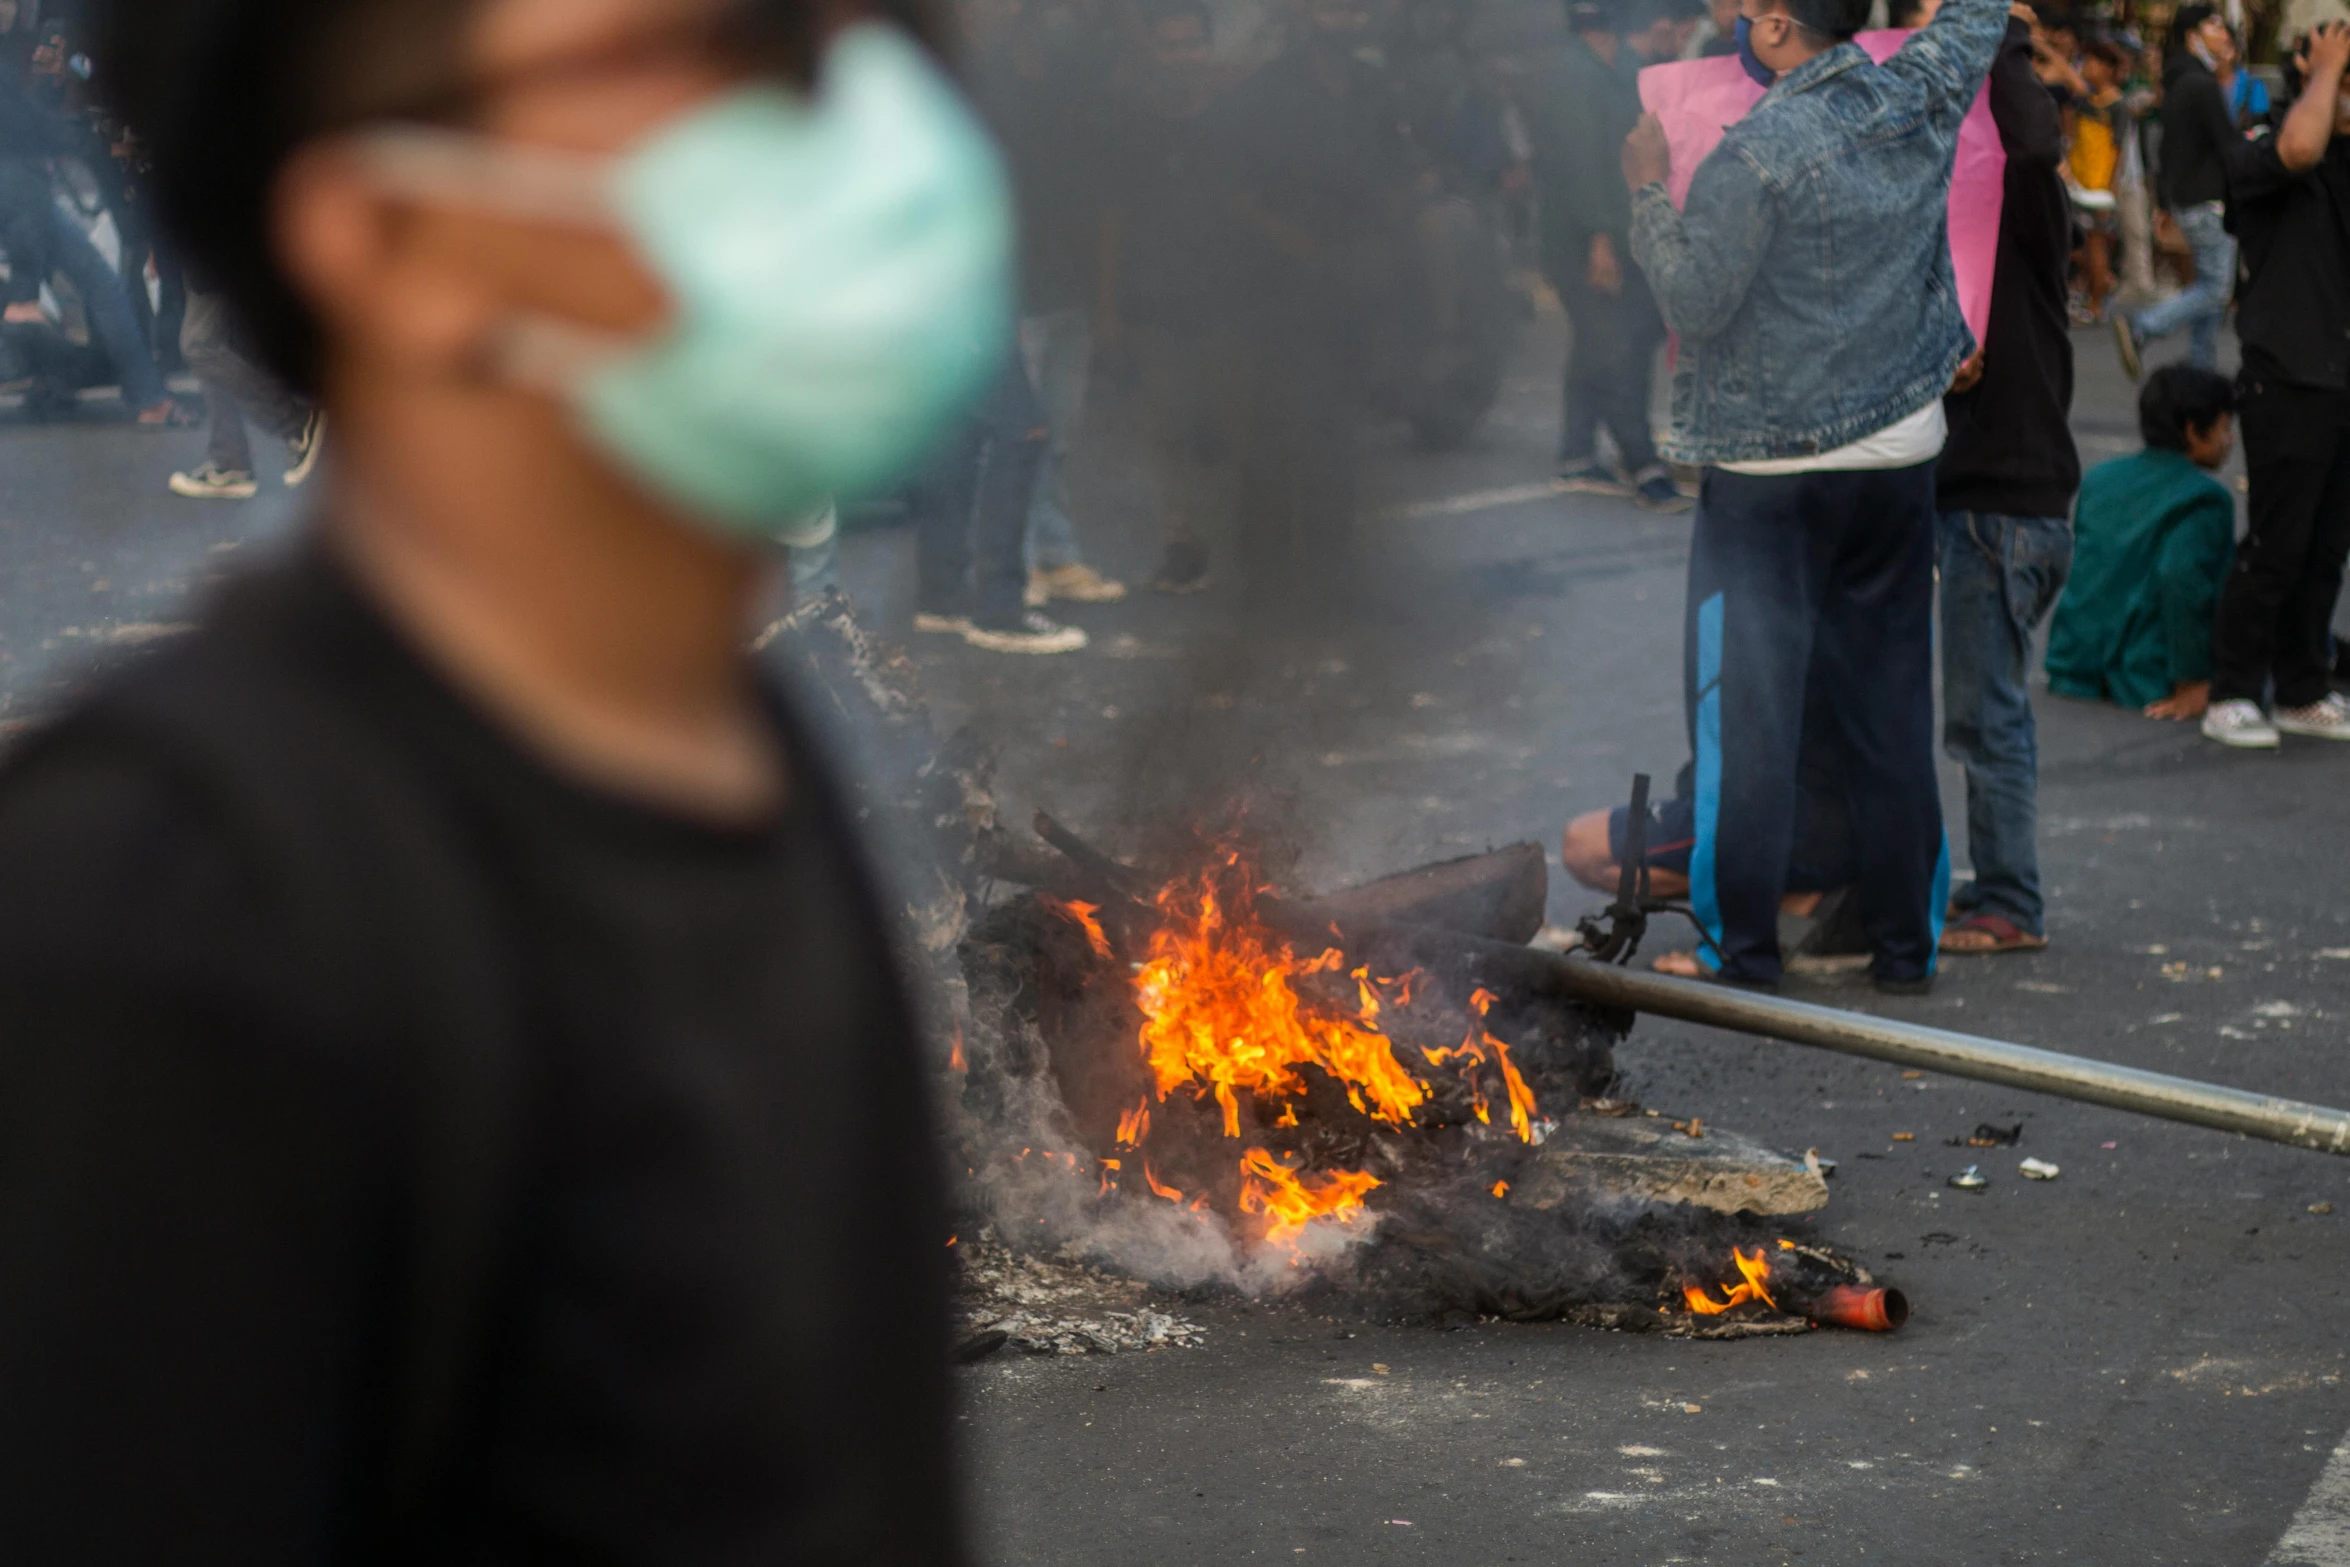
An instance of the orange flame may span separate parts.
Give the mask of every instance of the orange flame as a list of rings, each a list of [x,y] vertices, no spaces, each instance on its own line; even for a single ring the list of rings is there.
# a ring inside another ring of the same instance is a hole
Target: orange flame
[[[1143,1168],[1144,1178],[1149,1189],[1157,1196],[1172,1202],[1181,1203],[1184,1195],[1180,1190],[1168,1186],[1157,1179],[1146,1159]]]
[[[1505,1198],[1509,1188],[1509,1183],[1505,1180],[1496,1181],[1491,1194],[1498,1199]]]
[[[1147,1102],[1121,1114],[1116,1136],[1117,1143],[1124,1146],[1138,1145],[1148,1133],[1150,1120]]]
[[[1750,1257],[1743,1249],[1733,1248],[1733,1257],[1743,1282],[1724,1287],[1725,1299],[1717,1303],[1698,1285],[1684,1285],[1684,1296],[1691,1311],[1703,1315],[1720,1315],[1749,1300],[1758,1300],[1776,1310],[1776,1303],[1766,1288],[1770,1270],[1767,1251],[1758,1245]]]
[[[950,1070],[958,1073],[967,1071],[967,1065],[962,1034],[959,1026],[955,1032],[952,1042],[949,1064]]]
[[[1244,1155],[1240,1205],[1244,1212],[1267,1216],[1266,1240],[1279,1244],[1292,1239],[1313,1219],[1327,1217],[1349,1222],[1362,1212],[1362,1195],[1382,1183],[1367,1172],[1332,1171],[1313,1184],[1277,1162],[1266,1148],[1250,1148]]]
[[[1092,950],[1100,957],[1113,958],[1114,954],[1107,937],[1098,919],[1099,905],[1081,901],[1040,898],[1039,903],[1081,927]]]
[[[1294,978],[1337,970],[1342,956],[1333,948],[1306,962],[1248,911],[1237,919],[1227,912],[1227,901],[1251,898],[1259,890],[1235,851],[1226,853],[1223,869],[1171,884],[1156,899],[1164,920],[1151,939],[1149,956],[1134,982],[1144,1021],[1140,1039],[1161,1100],[1184,1086],[1222,1106],[1225,1136],[1240,1137],[1240,1092],[1266,1098],[1297,1098],[1307,1089],[1298,1067],[1316,1065],[1343,1085],[1356,1110],[1394,1125],[1406,1125],[1429,1092],[1396,1058],[1391,1044],[1373,1025],[1377,1013],[1357,1020],[1309,1011],[1291,985]]]

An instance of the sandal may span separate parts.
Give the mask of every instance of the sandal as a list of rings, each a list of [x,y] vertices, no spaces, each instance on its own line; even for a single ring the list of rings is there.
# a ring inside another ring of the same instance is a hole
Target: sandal
[[[1957,955],[1984,955],[2016,951],[2034,951],[2046,948],[2048,944],[2046,937],[2028,933],[2003,916],[1979,911],[1968,915],[1943,930],[1939,943],[1940,951]]]

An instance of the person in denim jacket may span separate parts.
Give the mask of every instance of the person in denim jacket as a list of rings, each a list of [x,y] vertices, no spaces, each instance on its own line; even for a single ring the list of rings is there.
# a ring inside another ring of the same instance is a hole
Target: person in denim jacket
[[[1667,457],[1706,466],[1692,545],[1684,660],[1698,784],[1691,900],[1724,980],[1770,986],[1782,972],[1775,926],[1792,837],[1807,688],[1824,701],[1863,855],[1858,899],[1879,988],[1909,994],[1930,988],[1949,873],[1934,761],[1931,630],[1936,524],[1933,464],[1944,438],[1941,396],[1975,345],[1958,307],[1946,232],[1946,199],[1959,129],[2007,27],[2007,0],[1951,0],[1882,66],[1851,41],[1866,17],[1865,0],[1742,0],[1740,60],[1771,88],[1696,170],[1682,211],[1668,200],[1669,155],[1661,127],[1646,115],[1623,144],[1622,166],[1633,195],[1632,249],[1679,344]]]

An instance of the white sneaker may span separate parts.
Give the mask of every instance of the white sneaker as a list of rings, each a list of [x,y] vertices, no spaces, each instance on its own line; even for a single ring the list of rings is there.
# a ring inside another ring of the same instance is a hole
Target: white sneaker
[[[307,416],[302,428],[288,444],[290,463],[283,476],[284,487],[299,488],[316,469],[322,452],[326,415],[323,409],[313,408]]]
[[[258,486],[253,475],[247,471],[223,469],[208,460],[193,471],[173,472],[166,483],[173,494],[188,498],[235,500],[251,499],[257,494]]]
[[[962,634],[969,645],[989,651],[1031,654],[1058,654],[1080,650],[1088,645],[1088,634],[1080,628],[1055,622],[1039,612],[1025,611],[1017,628],[989,628],[973,624]]]
[[[955,614],[920,611],[913,618],[913,629],[920,633],[964,635],[972,628],[969,617]]]
[[[2350,741],[2350,700],[2337,692],[2330,692],[2318,702],[2302,707],[2278,707],[2273,720],[2274,727],[2279,733]]]
[[[2279,728],[2270,722],[2257,704],[2245,699],[2230,699],[2212,705],[2202,718],[2201,729],[2205,737],[2233,748],[2277,748],[2280,744]]]

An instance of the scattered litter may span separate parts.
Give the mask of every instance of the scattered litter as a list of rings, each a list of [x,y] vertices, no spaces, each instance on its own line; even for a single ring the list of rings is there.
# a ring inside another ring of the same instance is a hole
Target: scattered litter
[[[1390,1374],[1390,1368],[1387,1364],[1381,1363],[1374,1363],[1372,1369],[1375,1374],[1383,1376]]]
[[[1693,1116],[1686,1121],[1675,1120],[1671,1123],[1674,1130],[1685,1134],[1694,1139],[1700,1139],[1705,1135],[1701,1119]]]
[[[1908,1132],[1897,1132],[1892,1134],[1892,1140],[1896,1142],[1910,1142],[1915,1140],[1915,1134]]]
[[[2319,1201],[2308,1205],[2307,1211],[2314,1215],[2330,1215],[2334,1210],[2334,1205],[2329,1201]]]
[[[1983,1147],[2012,1146],[2020,1141],[2023,1126],[2020,1122],[2011,1127],[2000,1127],[1987,1122],[1980,1123],[1966,1140],[1968,1146]]]
[[[2113,1150],[2118,1148],[2118,1142],[2114,1141],[2107,1141],[2100,1145],[2103,1150]]]
[[[1525,1467],[1528,1461],[1521,1457],[1513,1457],[1500,1460],[1501,1467]]]
[[[1683,1412],[1694,1415],[1702,1412],[1702,1405],[1695,1403],[1683,1403],[1682,1408]]]
[[[2320,949],[2314,953],[2314,957],[2321,959],[2338,960],[2350,960],[2350,947]]]
[[[958,1359],[974,1361],[1007,1347],[1031,1354],[1109,1354],[1196,1345],[1205,1339],[1205,1330],[1187,1319],[1146,1305],[1146,1287],[1072,1261],[1017,1254],[997,1242],[989,1229],[963,1236],[949,1254],[960,1263],[955,1295],[961,1334],[956,1351]]]
[[[2029,1157],[2021,1161],[2018,1168],[2027,1179],[2042,1181],[2054,1180],[2060,1173],[2060,1167],[2056,1164]]]
[[[1986,1188],[1990,1182],[1981,1175],[1977,1166],[1971,1165],[1964,1170],[1948,1178],[1947,1185],[1953,1188],[1966,1191],[1980,1191]]]
[[[1806,1150],[1804,1158],[1807,1170],[1823,1179],[1833,1178],[1838,1166],[1834,1159],[1823,1157],[1815,1147]]]
[[[1916,1080],[1924,1077],[1924,1072],[1916,1070],[1905,1070],[1901,1075],[1904,1080]]]
[[[1413,1523],[1409,1520],[1391,1519],[1387,1521],[1391,1526],[1406,1527],[1414,1527]]]

